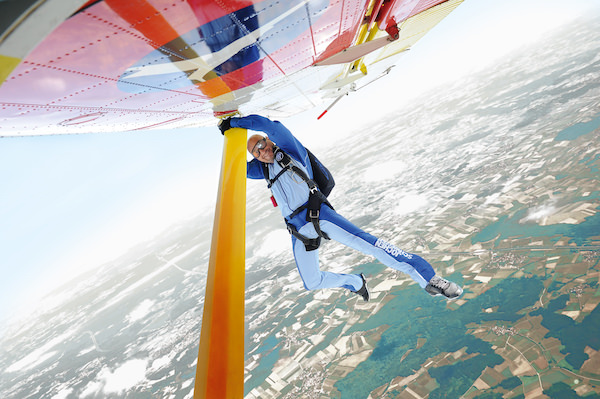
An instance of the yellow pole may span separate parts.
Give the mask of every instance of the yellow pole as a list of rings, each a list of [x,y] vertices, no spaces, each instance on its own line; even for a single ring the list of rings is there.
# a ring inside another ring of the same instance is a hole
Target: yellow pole
[[[201,334],[194,392],[194,399],[238,399],[243,397],[244,365],[244,333],[245,249],[246,165],[246,141],[247,133],[245,129],[233,128],[225,132],[224,146],[218,197],[216,206],[203,315]]]

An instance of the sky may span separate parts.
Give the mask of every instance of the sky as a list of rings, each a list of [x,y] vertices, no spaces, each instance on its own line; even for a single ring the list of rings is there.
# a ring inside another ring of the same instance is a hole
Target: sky
[[[10,316],[18,316],[38,306],[41,296],[84,271],[92,269],[123,254],[131,246],[152,238],[171,225],[214,208],[223,140],[219,130],[208,128],[74,135],[0,138],[0,321]],[[356,125],[376,122],[378,115],[397,108],[399,104],[430,89],[481,69],[517,48],[534,42],[544,34],[580,15],[592,13],[600,16],[600,2],[593,0],[467,0],[405,54],[388,76],[360,91],[345,97],[320,121],[315,120],[326,105],[282,121],[308,146],[330,145],[345,135],[361,133],[352,130]],[[212,226],[198,226],[208,231]]]

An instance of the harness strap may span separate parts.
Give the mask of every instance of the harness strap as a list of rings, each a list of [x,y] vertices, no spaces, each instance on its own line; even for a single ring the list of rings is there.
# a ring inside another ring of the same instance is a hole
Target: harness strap
[[[304,243],[307,251],[315,250],[320,246],[321,238],[330,239],[328,235],[321,230],[319,222],[320,212],[321,205],[324,203],[332,209],[333,208],[323,193],[319,191],[318,185],[301,169],[293,163],[291,157],[274,145],[275,158],[282,169],[272,180],[268,176],[268,170],[265,164],[265,176],[268,182],[269,190],[275,182],[287,171],[290,170],[297,174],[307,185],[310,191],[308,202],[295,210],[287,217],[291,219],[297,215],[305,209],[307,210],[306,221],[312,223],[317,234],[317,238],[309,238],[299,233],[296,228],[285,219],[289,232]]]
[[[280,170],[280,172],[272,179],[267,179],[268,181],[268,188],[270,189],[274,183],[278,180],[281,175],[286,172],[289,168],[284,168]]]
[[[320,211],[321,206],[324,202],[330,206],[326,198],[322,193],[317,190],[310,192],[306,208],[307,210],[306,221],[311,222],[313,225],[318,235],[326,239],[329,239],[328,235],[321,231],[319,223]]]
[[[309,238],[299,233],[295,227],[291,224],[286,221],[288,231],[292,235],[298,239],[304,244],[307,251],[312,251],[318,249],[320,245],[321,241],[321,236],[314,238]]]
[[[274,145],[274,150],[275,158],[277,162],[282,168],[279,172],[274,178],[270,179],[268,176],[268,169],[265,168],[266,170],[265,176],[268,182],[268,186],[269,190],[271,187],[286,171],[291,170],[299,176],[305,182],[309,185],[309,189],[313,190],[312,187],[317,187],[316,183],[311,179],[308,176],[304,171],[297,166],[293,164],[292,159],[288,154],[283,151],[278,147]]]
[[[268,169],[264,163],[265,169],[265,176],[268,182],[268,188],[270,189],[273,184],[288,170],[291,169],[298,174],[305,181],[310,180],[303,171],[293,164],[291,157],[280,149],[280,148],[274,145],[274,151],[276,159],[278,163],[282,168],[276,176],[272,180],[268,176]]]
[[[309,195],[309,199],[307,203],[297,209],[291,214],[288,217],[290,220],[306,209],[307,211],[306,220],[312,224],[317,234],[317,238],[309,238],[299,233],[295,227],[285,219],[284,220],[290,233],[298,239],[303,242],[307,251],[311,251],[319,248],[322,238],[329,240],[330,238],[327,234],[321,230],[319,221],[320,219],[320,208],[323,203],[333,209],[331,205],[323,194],[318,191]]]

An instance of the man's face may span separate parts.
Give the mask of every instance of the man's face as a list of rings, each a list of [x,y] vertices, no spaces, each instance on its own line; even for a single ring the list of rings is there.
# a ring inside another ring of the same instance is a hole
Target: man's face
[[[253,136],[249,139],[248,144],[248,151],[257,159],[262,162],[267,163],[273,163],[274,161],[273,142],[268,139],[268,137]]]

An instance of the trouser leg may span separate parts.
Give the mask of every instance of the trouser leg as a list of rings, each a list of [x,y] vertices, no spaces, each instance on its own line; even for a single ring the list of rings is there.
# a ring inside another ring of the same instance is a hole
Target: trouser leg
[[[332,272],[321,271],[319,267],[319,250],[306,251],[304,244],[299,240],[292,236],[293,251],[296,263],[299,273],[307,290],[312,290],[324,288],[333,288],[340,287],[356,291],[362,287],[362,279],[358,275],[334,273]],[[308,237],[317,237],[313,225],[309,223],[302,228],[300,233]]]
[[[366,254],[374,256],[381,262],[387,266],[407,274],[423,288],[427,285],[428,281],[436,274],[430,264],[424,259],[414,254],[407,253],[365,232],[354,225],[329,207],[323,206],[321,209],[321,219],[320,224],[322,231],[328,234],[330,238]]]

